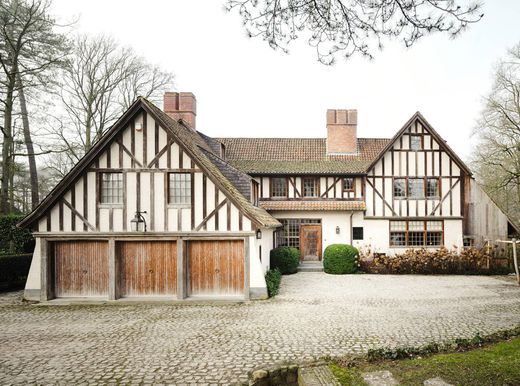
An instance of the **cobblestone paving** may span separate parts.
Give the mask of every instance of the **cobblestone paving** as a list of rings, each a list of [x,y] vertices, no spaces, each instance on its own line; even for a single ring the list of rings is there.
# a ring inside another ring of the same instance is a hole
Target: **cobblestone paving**
[[[280,295],[273,300],[236,304],[176,304],[172,303],[91,305],[32,305],[19,302],[20,292],[0,295],[0,384],[117,384],[229,384],[237,380],[245,381],[248,370],[260,365],[268,365],[285,360],[295,361],[310,360],[323,356],[338,356],[365,352],[370,348],[401,345],[415,345],[487,333],[514,326],[520,322],[520,289],[511,278],[500,277],[440,276],[383,276],[371,275],[333,276],[322,273],[300,273],[283,278]]]

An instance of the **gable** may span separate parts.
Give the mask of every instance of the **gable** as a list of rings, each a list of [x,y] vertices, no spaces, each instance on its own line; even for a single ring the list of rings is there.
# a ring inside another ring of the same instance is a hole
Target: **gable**
[[[221,230],[230,231],[253,230],[255,226],[264,226],[263,220],[273,220],[270,225],[276,226],[277,222],[259,209],[260,221],[254,215],[254,209],[249,208],[249,213],[244,213],[244,208],[249,202],[236,191],[230,183],[224,187],[218,170],[209,170],[210,165],[201,165],[205,161],[196,157],[196,149],[190,149],[178,134],[189,128],[179,127],[177,133],[165,125],[165,117],[158,119],[155,111],[149,109],[143,100],[138,100],[86,155],[37,208],[21,222],[21,226],[31,225],[38,220],[38,231],[127,231],[136,210],[146,211],[149,231],[180,231],[203,230],[214,231]],[[177,172],[191,174],[192,204],[188,207],[177,207],[168,203],[168,174]],[[103,172],[122,172],[124,190],[123,205],[108,205],[100,203],[99,178]],[[202,139],[196,144],[196,138],[189,142],[193,147],[204,146]],[[170,125],[181,126],[168,117]],[[185,137],[198,134],[184,133]]]

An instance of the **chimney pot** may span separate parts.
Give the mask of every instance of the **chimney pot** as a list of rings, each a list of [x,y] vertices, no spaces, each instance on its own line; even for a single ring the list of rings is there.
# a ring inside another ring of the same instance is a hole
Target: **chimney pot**
[[[194,130],[196,129],[196,99],[193,93],[189,92],[165,92],[164,97],[164,102],[163,111],[175,120],[182,119],[188,126]]]
[[[353,109],[349,110],[339,110],[329,109],[327,112],[327,154],[353,154],[357,153],[357,110]]]

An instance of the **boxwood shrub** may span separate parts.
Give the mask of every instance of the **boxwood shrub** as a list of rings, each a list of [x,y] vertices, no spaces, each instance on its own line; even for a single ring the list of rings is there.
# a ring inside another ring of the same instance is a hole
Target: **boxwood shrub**
[[[327,247],[324,252],[323,266],[326,273],[333,274],[346,274],[357,273],[359,266],[359,251],[354,247],[347,244],[332,244]]]
[[[277,268],[282,275],[296,273],[298,266],[300,262],[300,254],[299,250],[292,247],[282,246],[271,250],[270,255],[270,266],[272,269]]]
[[[268,297],[273,297],[278,294],[281,280],[281,274],[279,270],[275,268],[275,269],[268,270],[265,276],[266,284],[267,285]]]

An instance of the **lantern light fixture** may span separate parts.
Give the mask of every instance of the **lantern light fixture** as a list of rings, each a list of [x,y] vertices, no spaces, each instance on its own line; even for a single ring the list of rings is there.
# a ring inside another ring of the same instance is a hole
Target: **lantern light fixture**
[[[145,218],[141,215],[148,213],[145,211],[136,211],[134,218],[130,221],[131,225],[131,230],[135,232],[146,232],[147,230],[147,226]]]
[[[259,228],[256,232],[256,237],[257,239],[261,239],[262,237],[262,233],[260,229]]]
[[[340,227],[338,226],[336,226],[336,234],[338,234],[339,236],[340,232]]]

